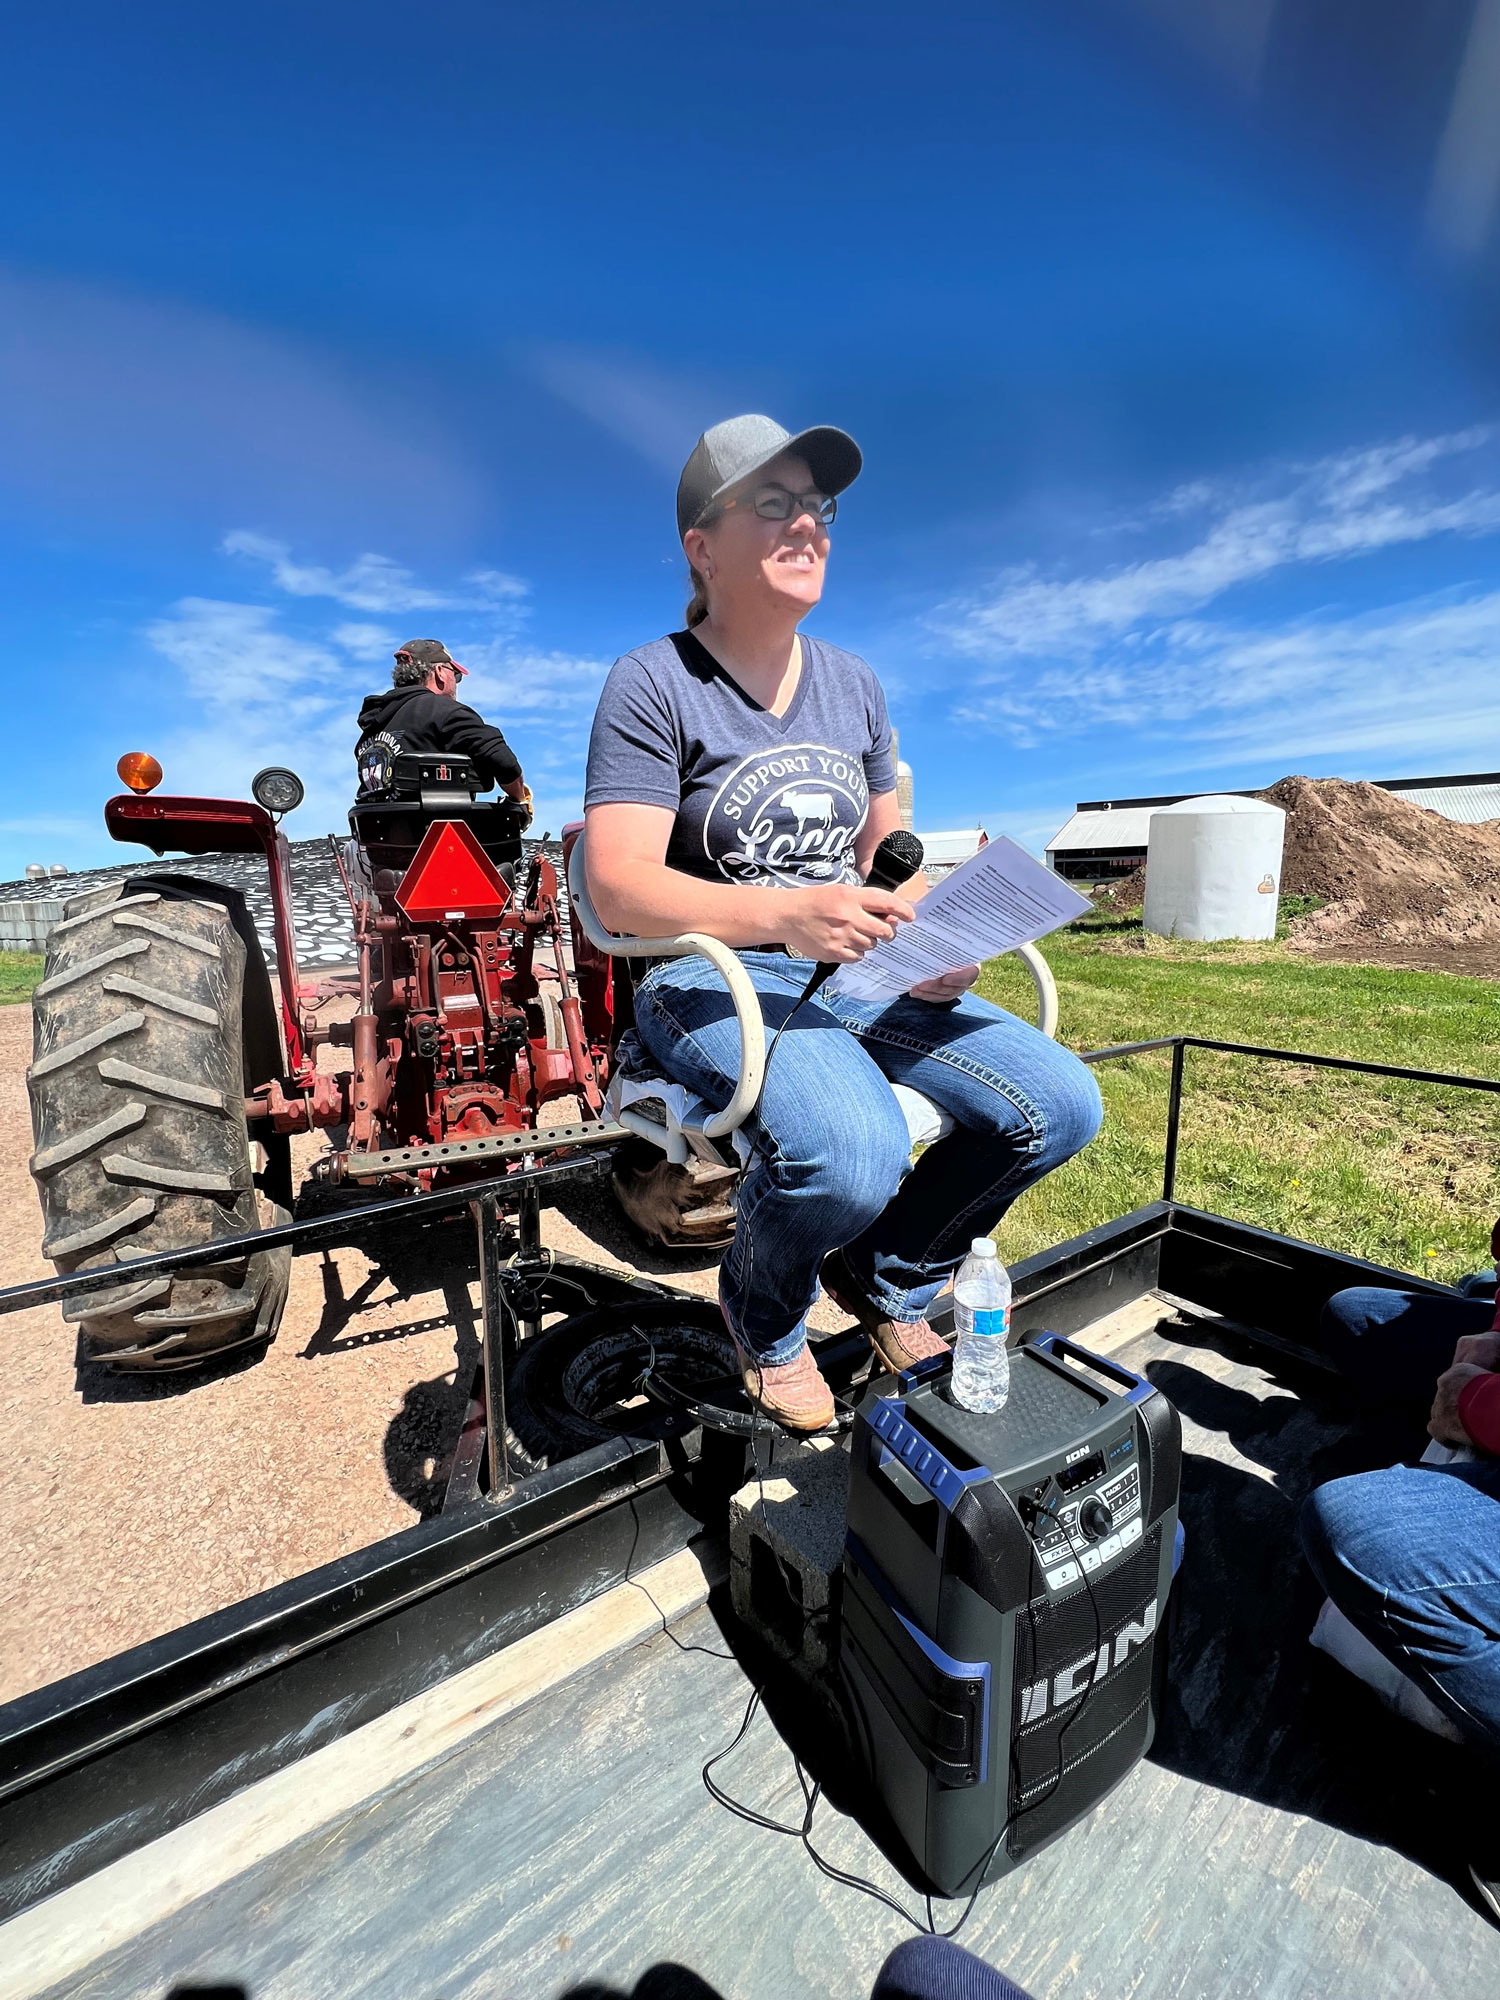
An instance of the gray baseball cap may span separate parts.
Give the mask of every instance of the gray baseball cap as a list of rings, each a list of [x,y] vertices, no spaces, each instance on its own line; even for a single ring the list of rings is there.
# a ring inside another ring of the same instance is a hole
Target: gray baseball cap
[[[855,441],[844,431],[829,426],[815,427],[794,435],[765,415],[742,415],[717,424],[701,436],[681,475],[677,496],[677,517],[680,536],[696,524],[706,509],[784,452],[795,452],[806,460],[818,489],[833,497],[851,485],[862,468],[862,455]]]

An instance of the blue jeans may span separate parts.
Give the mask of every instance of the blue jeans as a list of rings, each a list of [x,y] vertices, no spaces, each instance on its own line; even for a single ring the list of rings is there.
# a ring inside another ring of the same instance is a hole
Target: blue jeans
[[[904,1941],[888,1956],[877,1978],[869,2000],[1030,2000],[1030,1996],[1006,1976],[961,1947],[943,1937],[921,1936]]]
[[[1321,1324],[1323,1348],[1349,1380],[1361,1400],[1371,1404],[1412,1402],[1430,1406],[1438,1377],[1451,1366],[1459,1337],[1488,1331],[1495,1314],[1494,1300],[1438,1296],[1363,1286],[1338,1292],[1324,1307]]]
[[[1309,1561],[1328,1595],[1376,1648],[1417,1682],[1472,1740],[1500,1754],[1500,1460],[1450,1468],[1400,1465],[1331,1482],[1312,1493],[1302,1509],[1301,1535]],[[1329,1300],[1322,1315],[1323,1346],[1366,1403],[1430,1406],[1437,1378],[1452,1364],[1458,1338],[1489,1330],[1495,1310],[1493,1299],[1451,1297],[1366,1287],[1346,1289]]]
[[[1475,1745],[1500,1758],[1500,1459],[1448,1467],[1404,1465],[1333,1481],[1312,1492],[1303,1507],[1299,1529],[1308,1560],[1328,1596],[1377,1649],[1424,1689]]]
[[[1098,1090],[1088,1067],[1028,1024],[973,995],[938,1006],[905,998],[881,1006],[826,997],[826,990],[798,1011],[773,1055],[758,1110],[743,1129],[755,1150],[738,1192],[736,1233],[721,1272],[721,1293],[732,1328],[752,1352],[772,1365],[793,1359],[805,1341],[805,1315],[818,1296],[818,1267],[829,1250],[842,1248],[853,1279],[884,1315],[905,1321],[921,1319],[978,1235],[988,1234],[1019,1194],[1090,1141],[1103,1115]],[[635,995],[636,1033],[655,1065],[717,1107],[729,1101],[738,1072],[739,1034],[729,994],[707,960],[668,961],[650,971]],[[789,1014],[814,967],[774,952],[741,954],[761,999],[769,1037]],[[958,1127],[911,1164],[907,1126],[888,1082],[906,1083],[951,1113]]]

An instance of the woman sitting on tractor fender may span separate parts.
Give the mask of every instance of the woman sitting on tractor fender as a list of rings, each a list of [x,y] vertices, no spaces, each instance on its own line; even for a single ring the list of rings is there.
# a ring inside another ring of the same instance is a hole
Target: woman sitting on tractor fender
[[[678,484],[678,525],[694,586],[685,629],[617,660],[601,696],[590,747],[586,802],[589,885],[602,921],[613,930],[657,937],[697,929],[740,950],[772,1033],[791,1011],[818,961],[854,962],[914,916],[910,896],[863,886],[876,845],[899,825],[886,700],[866,662],[796,629],[821,596],[836,496],[857,477],[862,456],[846,433],[824,427],[793,436],[764,416],[718,424],[700,439]],[[720,1274],[720,1299],[751,1396],[788,1426],[814,1431],[833,1419],[832,1397],[807,1346],[805,1320],[822,1284],[894,1369],[946,1351],[923,1317],[977,1235],[991,1231],[1017,1195],[1092,1139],[1102,1114],[1094,1078],[1076,1058],[1017,1018],[971,994],[972,965],[887,1004],[856,1003],[825,990],[799,1010],[771,1060],[757,1113],[743,1127],[754,1151],[739,1191],[735,1237]],[[732,1096],[740,1060],[736,1019],[721,982],[705,960],[689,957],[656,965],[635,993],[636,1032],[659,1069],[718,1107]],[[889,1082],[907,1083],[947,1110],[958,1126],[911,1167],[907,1127]]]

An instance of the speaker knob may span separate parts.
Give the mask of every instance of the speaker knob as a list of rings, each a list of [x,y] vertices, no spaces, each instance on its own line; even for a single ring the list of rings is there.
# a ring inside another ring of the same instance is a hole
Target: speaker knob
[[[1111,1532],[1113,1525],[1112,1513],[1107,1504],[1096,1495],[1084,1500],[1080,1510],[1079,1525],[1083,1536],[1090,1541],[1100,1540]]]

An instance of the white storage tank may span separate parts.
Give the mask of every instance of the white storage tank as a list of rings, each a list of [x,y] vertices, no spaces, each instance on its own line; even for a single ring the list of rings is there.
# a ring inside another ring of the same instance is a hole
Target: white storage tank
[[[1271,939],[1275,933],[1286,815],[1280,807],[1252,798],[1211,795],[1185,800],[1153,812],[1149,822],[1143,924],[1148,932],[1194,940]]]

